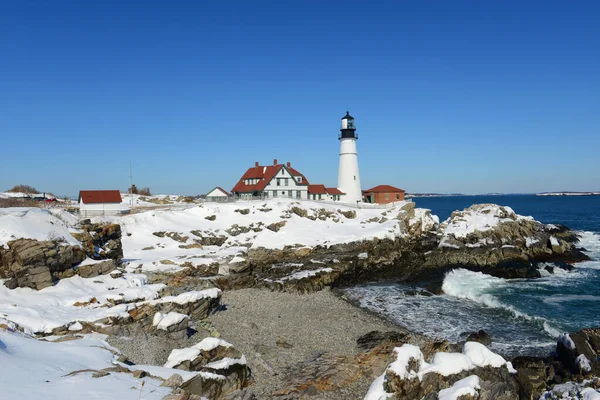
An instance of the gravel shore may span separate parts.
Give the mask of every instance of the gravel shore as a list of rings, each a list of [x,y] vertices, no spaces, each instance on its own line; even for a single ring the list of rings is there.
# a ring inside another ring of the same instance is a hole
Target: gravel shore
[[[269,399],[284,383],[284,376],[299,363],[307,361],[322,353],[351,356],[359,351],[356,345],[357,338],[373,330],[407,332],[401,328],[372,314],[363,311],[341,299],[328,289],[306,295],[302,295],[256,289],[245,289],[223,292],[223,303],[227,309],[208,317],[222,337],[245,354],[251,367],[255,382],[250,388],[259,399]],[[311,396],[314,399],[362,399],[366,393],[371,382],[363,380],[351,385],[342,392]]]

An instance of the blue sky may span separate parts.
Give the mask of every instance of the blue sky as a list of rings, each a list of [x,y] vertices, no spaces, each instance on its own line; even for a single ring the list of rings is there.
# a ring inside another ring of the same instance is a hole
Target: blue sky
[[[339,121],[348,108],[357,121],[359,161],[363,188],[389,183],[412,192],[529,192],[559,190],[600,190],[600,3],[593,1],[306,1],[174,2],[43,2],[15,1],[0,4],[0,191],[22,182],[61,195],[75,195],[79,189],[128,188],[130,159],[135,183],[159,193],[200,194],[218,185],[230,189],[253,162],[289,161],[312,182],[335,186],[337,179]]]

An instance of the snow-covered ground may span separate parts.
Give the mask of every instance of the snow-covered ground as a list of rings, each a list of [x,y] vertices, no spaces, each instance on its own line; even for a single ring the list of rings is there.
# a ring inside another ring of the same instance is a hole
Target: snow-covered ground
[[[125,258],[132,268],[142,265],[142,270],[172,269],[187,261],[193,264],[208,264],[245,253],[248,247],[255,248],[261,247],[276,249],[297,245],[307,246],[326,245],[376,238],[394,237],[403,234],[395,217],[401,205],[388,210],[376,209],[355,209],[337,205],[308,201],[297,202],[288,198],[263,202],[252,201],[229,203],[207,203],[178,210],[154,210],[123,216],[97,218],[96,221],[108,221],[121,224],[123,234],[122,242],[126,253]],[[198,236],[226,236],[223,246],[193,246],[202,239]],[[178,233],[178,240],[152,234],[157,232]],[[285,223],[277,232],[267,229],[270,224]],[[291,211],[294,207],[306,211],[308,217],[300,216]],[[356,217],[350,218],[339,212],[356,212]],[[311,220],[308,216],[329,215],[323,220],[318,218]],[[388,220],[379,222],[386,215]]]
[[[52,400],[75,399],[161,399],[172,391],[169,387],[160,387],[161,381],[149,378],[137,379],[132,374],[111,372],[105,376],[95,378],[91,376],[98,370],[115,366],[117,357],[103,339],[105,335],[91,334],[81,339],[56,343],[49,341],[41,341],[20,333],[0,328],[0,399],[43,399]],[[4,323],[0,317],[0,324]]]

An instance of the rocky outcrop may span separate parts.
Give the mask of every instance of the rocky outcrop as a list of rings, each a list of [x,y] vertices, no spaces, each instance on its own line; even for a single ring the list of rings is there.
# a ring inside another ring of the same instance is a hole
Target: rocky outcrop
[[[39,241],[31,239],[19,239],[8,243],[8,249],[0,249],[0,278],[9,279],[4,283],[8,288],[27,287],[38,290],[50,286],[59,279],[69,277],[75,274],[73,267],[82,262],[87,257],[81,247],[68,245],[55,241]]]
[[[435,399],[442,397],[468,399],[486,399],[515,400],[519,398],[519,387],[511,364],[506,362],[502,357],[490,351],[484,346],[475,342],[466,342],[461,353],[438,352],[429,360],[418,347],[406,344],[394,349],[394,359],[387,369],[382,379],[373,383],[372,387],[373,391],[377,390],[381,393],[386,393],[398,399]],[[457,397],[452,397],[451,393],[458,393]]]
[[[199,371],[200,373],[183,384],[180,388],[190,395],[203,396],[212,399],[220,399],[229,394],[247,387],[251,380],[251,372],[246,363],[245,357],[229,343],[220,339],[210,337],[204,339],[192,347],[181,349],[176,349],[172,351],[165,366],[166,367],[190,371]]]
[[[593,328],[591,329],[583,329],[574,333],[562,335],[558,341],[556,351],[558,360],[573,374],[585,376],[600,376],[600,328]]]
[[[566,228],[553,225],[545,225],[531,218],[518,215],[511,208],[490,204],[478,204],[461,211],[455,211],[448,220],[441,223],[437,231],[438,245],[427,257],[426,266],[439,267],[458,266],[477,269],[501,266],[505,268],[510,264],[524,270],[511,277],[509,271],[504,272],[506,278],[529,277],[537,277],[540,273],[522,276],[532,269],[531,263],[557,260],[571,262],[587,260],[587,256],[575,248],[576,235]]]
[[[68,245],[61,241],[56,240],[40,241],[32,239],[19,239],[9,242],[6,249],[0,247],[0,278],[8,280],[4,284],[9,288],[26,287],[39,290],[52,285],[58,280],[78,275],[87,278],[109,273],[121,265],[122,255],[121,232],[119,224],[102,225],[98,224],[92,224],[86,219],[81,227],[81,232],[71,234],[74,238],[81,241],[81,245]],[[81,264],[87,257],[98,262],[90,262]]]
[[[118,267],[121,265],[121,260],[123,257],[123,252],[121,240],[121,228],[119,224],[104,224],[98,223],[92,224],[88,218],[81,222],[80,226],[81,232],[77,233],[72,233],[73,237],[81,242],[83,249],[88,257],[94,260],[112,259]]]
[[[108,317],[95,322],[91,329],[97,332],[111,335],[128,336],[147,334],[162,336],[168,336],[174,339],[181,339],[187,337],[188,331],[188,320],[184,318],[175,319],[171,318],[172,323],[164,323],[159,327],[160,319],[156,317],[158,313],[164,316],[171,314],[181,314],[196,319],[203,319],[218,309],[221,303],[221,292],[217,287],[200,291],[186,292],[176,296],[166,296],[158,300],[146,301],[130,305],[126,314],[115,317]]]

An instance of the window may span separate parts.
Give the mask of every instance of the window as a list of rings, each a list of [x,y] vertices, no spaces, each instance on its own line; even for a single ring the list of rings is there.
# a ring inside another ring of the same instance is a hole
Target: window
[[[282,191],[281,194],[285,196],[286,192],[284,191]]]
[[[301,191],[296,191],[296,198],[299,199],[301,198]]]
[[[400,199],[400,195],[398,194],[396,194],[396,198],[397,200]]]
[[[318,199],[321,200],[322,199],[322,195],[320,193]]]
[[[289,186],[289,180],[288,178],[284,178],[284,186]]]
[[[276,181],[277,186],[281,186],[281,179],[279,178],[277,178],[277,183]]]
[[[385,199],[388,200],[389,200],[389,195],[387,192],[385,195]]]
[[[301,179],[303,178],[299,177],[297,179],[299,183],[303,180]]]
[[[354,181],[356,181],[356,176],[354,176]]]
[[[281,171],[281,175],[284,175],[284,170],[282,167]]]
[[[277,190],[273,191],[273,197],[277,197],[277,191],[275,191]]]

